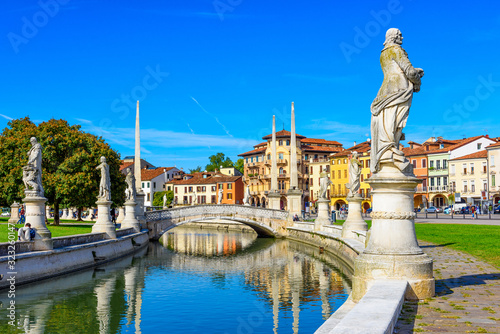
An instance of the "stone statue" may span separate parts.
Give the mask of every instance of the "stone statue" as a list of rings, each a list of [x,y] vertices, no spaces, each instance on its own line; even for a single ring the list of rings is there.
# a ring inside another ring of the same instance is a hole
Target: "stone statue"
[[[197,205],[198,204],[197,201],[197,195],[196,190],[193,190],[193,194],[194,198],[192,203],[193,205]]]
[[[166,206],[167,198],[165,193],[163,196],[163,206],[165,209]]]
[[[136,201],[136,192],[135,181],[135,177],[131,170],[131,168],[127,168],[127,174],[125,180],[127,187],[125,191],[126,199],[128,201]]]
[[[321,173],[320,176],[320,189],[319,198],[322,199],[328,199],[327,196],[327,192],[328,188],[332,183],[327,173]]]
[[[218,193],[218,200],[217,204],[221,204],[222,203],[223,195],[223,189],[220,189]]]
[[[249,185],[247,185],[246,188],[244,196],[243,203],[249,205],[250,203],[250,197],[251,197]]]
[[[38,143],[36,138],[32,137],[30,140],[32,146],[28,152],[28,161],[27,165],[23,167],[23,181],[25,185],[25,191],[29,191],[31,187],[32,191],[34,191],[36,196],[44,197],[44,190],[42,184],[42,146]]]
[[[400,170],[404,172],[411,168],[410,163],[399,148],[400,140],[406,139],[402,131],[406,124],[412,100],[413,92],[420,91],[421,79],[425,73],[422,69],[413,67],[409,60],[406,52],[401,46],[403,38],[399,29],[391,28],[386,33],[386,38],[380,58],[381,65],[384,75],[384,79],[381,87],[371,106],[371,133],[372,137],[371,146],[371,173],[377,173],[381,168],[381,164],[389,163],[393,164]]]
[[[348,172],[349,170],[349,181],[350,183],[346,185],[346,188],[349,189],[348,197],[360,196],[358,192],[360,187],[361,166],[362,165],[358,158],[358,154],[355,150],[352,154],[352,157],[349,163]]]
[[[103,155],[100,159],[101,163],[100,165],[95,168],[101,170],[101,178],[100,182],[98,200],[105,201],[111,201],[111,186],[109,170],[109,166],[106,162],[106,159]]]

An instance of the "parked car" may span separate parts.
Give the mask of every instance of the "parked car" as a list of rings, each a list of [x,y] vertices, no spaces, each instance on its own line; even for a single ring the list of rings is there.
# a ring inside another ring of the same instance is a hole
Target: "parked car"
[[[472,213],[470,211],[470,207],[468,206],[464,207],[461,208],[459,213],[462,214],[468,214]]]
[[[10,217],[10,213],[8,212],[2,212],[1,215],[3,217]]]
[[[372,212],[372,208],[370,208],[366,210],[367,215],[368,214]]]
[[[442,213],[444,209],[432,206],[426,209],[427,214],[428,213]]]
[[[453,210],[453,206],[449,205],[451,206],[447,206],[444,210],[444,213],[447,214],[451,214],[452,210]]]
[[[453,205],[453,209],[455,214],[462,213],[462,209],[468,206],[467,205],[466,203],[457,203]]]
[[[500,204],[498,205],[494,208],[494,214],[496,214],[500,213]]]

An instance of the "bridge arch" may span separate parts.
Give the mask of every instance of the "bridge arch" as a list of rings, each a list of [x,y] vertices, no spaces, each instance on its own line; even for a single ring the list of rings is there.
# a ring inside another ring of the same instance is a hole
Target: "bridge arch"
[[[189,223],[210,220],[228,220],[238,222],[246,225],[255,230],[259,237],[281,237],[286,235],[286,230],[288,215],[287,211],[260,208],[250,206],[234,205],[221,204],[223,205],[203,205],[189,206],[171,209],[148,212],[145,214],[147,223],[151,238],[157,239],[167,231],[176,227]]]

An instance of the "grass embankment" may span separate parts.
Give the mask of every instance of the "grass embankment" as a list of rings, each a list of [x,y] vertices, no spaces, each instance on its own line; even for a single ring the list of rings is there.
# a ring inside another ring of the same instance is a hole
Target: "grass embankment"
[[[92,226],[83,225],[79,225],[75,224],[70,226],[55,226],[49,225],[48,228],[52,233],[52,237],[57,237],[73,235],[91,233]],[[8,242],[8,235],[9,231],[8,228],[8,224],[0,224],[0,242]],[[18,227],[23,227],[22,223],[15,226]],[[17,230],[16,232],[16,240],[17,238]]]

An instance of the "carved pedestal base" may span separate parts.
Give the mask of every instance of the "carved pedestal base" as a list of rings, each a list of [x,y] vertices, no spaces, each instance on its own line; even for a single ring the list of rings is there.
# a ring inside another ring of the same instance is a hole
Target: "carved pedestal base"
[[[137,192],[136,197],[136,204],[137,202],[136,211],[136,217],[140,224],[144,226],[146,222],[146,219],[144,214],[145,210],[144,206],[145,198],[145,193],[141,190]]]
[[[292,219],[295,214],[299,217],[301,216],[302,204],[302,190],[299,190],[289,189],[287,193],[287,200],[289,216],[290,220]]]
[[[105,232],[108,239],[116,239],[116,229],[111,219],[110,212],[110,207],[112,203],[111,201],[104,201],[98,200],[96,203],[98,207],[98,217],[96,223],[93,225],[92,230],[93,233],[98,232]]]
[[[118,222],[116,223],[122,223],[123,221],[126,217],[126,212],[125,207],[120,207],[118,212],[119,213],[116,221]],[[134,211],[135,213],[135,210]]]
[[[48,200],[44,197],[40,197],[34,193],[29,191],[25,191],[26,196],[23,200],[25,205],[25,209],[26,223],[30,223],[32,228],[36,229],[36,235],[34,241],[34,245],[33,250],[49,250],[53,249],[53,242],[51,237],[51,233],[48,229],[45,224],[45,202]]]
[[[358,196],[351,197],[346,197],[349,205],[349,211],[348,216],[342,227],[342,238],[352,238],[353,236],[352,231],[368,231],[368,226],[362,217],[362,212],[361,208],[362,198]]]
[[[18,203],[14,202],[11,206],[11,215],[8,221],[10,223],[17,223],[19,220],[20,219],[19,212],[20,205]]]
[[[281,197],[279,193],[275,192],[270,192],[268,195],[269,204],[269,208],[272,209],[279,210],[281,209],[280,200]]]
[[[134,228],[135,231],[138,232],[140,231],[140,223],[138,219],[136,217],[136,210],[137,204],[133,201],[128,201],[123,205],[125,205],[126,215],[125,219],[122,221],[121,226],[122,229],[127,228]]]
[[[314,229],[315,231],[319,231],[321,230],[321,226],[326,225],[330,225],[331,223],[329,208],[329,200],[327,199],[322,198],[317,201],[318,205],[318,216],[315,220],[314,225]]]
[[[385,279],[405,280],[409,282],[406,299],[424,299],[434,296],[433,260],[423,252],[417,242],[414,225],[413,199],[416,185],[421,181],[412,175],[406,175],[402,173],[393,165],[383,165],[381,171],[371,177],[367,181],[373,189],[373,205],[371,234],[365,251],[355,260],[355,270],[353,280],[353,298],[356,302],[364,295],[374,280]]]

